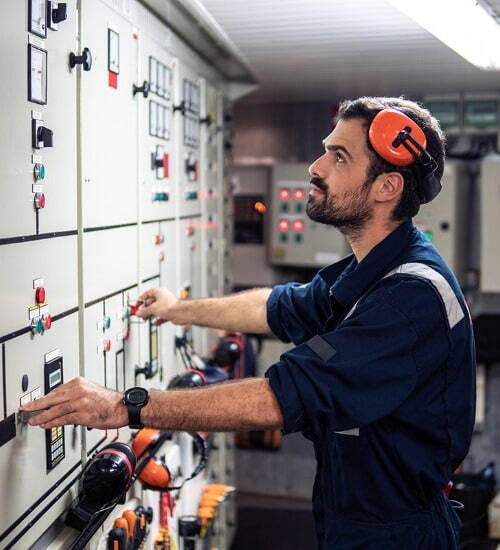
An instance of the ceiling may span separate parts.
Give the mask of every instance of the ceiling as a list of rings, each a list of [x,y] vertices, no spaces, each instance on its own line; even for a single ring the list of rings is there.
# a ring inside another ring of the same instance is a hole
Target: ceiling
[[[251,66],[260,82],[260,88],[248,97],[252,101],[337,101],[345,97],[364,95],[404,95],[411,98],[419,98],[427,94],[438,94],[452,92],[488,92],[500,90],[500,72],[487,72],[474,67],[414,22],[383,0],[214,0],[201,0],[203,5],[238,48]],[[500,14],[500,0],[483,0],[496,14]]]

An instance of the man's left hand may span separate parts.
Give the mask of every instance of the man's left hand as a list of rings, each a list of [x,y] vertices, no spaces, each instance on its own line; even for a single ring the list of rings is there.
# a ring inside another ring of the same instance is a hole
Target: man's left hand
[[[111,429],[128,425],[128,411],[122,400],[124,395],[119,392],[105,388],[83,378],[78,377],[65,384],[58,386],[47,395],[22,406],[21,410],[28,411],[47,409],[29,420],[30,425],[39,426],[45,429],[69,424],[85,426],[100,429]]]

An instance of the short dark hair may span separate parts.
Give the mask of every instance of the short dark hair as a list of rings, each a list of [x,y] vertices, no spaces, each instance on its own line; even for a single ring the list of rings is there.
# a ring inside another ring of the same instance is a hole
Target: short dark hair
[[[392,108],[400,110],[416,122],[425,133],[427,144],[426,148],[437,164],[435,175],[440,180],[444,171],[445,148],[445,136],[437,121],[426,108],[413,101],[402,98],[382,97],[362,97],[357,99],[344,101],[340,104],[337,118],[343,120],[360,119],[365,122],[366,130],[366,144],[371,160],[367,176],[370,183],[374,181],[380,174],[387,172],[398,172],[402,174],[405,183],[401,199],[392,212],[392,218],[398,222],[414,216],[418,213],[420,206],[418,187],[422,174],[418,165],[413,165],[409,167],[398,167],[387,162],[378,155],[370,144],[368,136],[368,127],[375,116],[383,109]]]

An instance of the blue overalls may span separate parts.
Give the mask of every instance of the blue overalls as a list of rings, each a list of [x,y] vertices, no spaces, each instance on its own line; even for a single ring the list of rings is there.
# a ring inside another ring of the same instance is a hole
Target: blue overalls
[[[284,354],[266,373],[283,412],[285,433],[300,431],[314,443],[317,471],[313,494],[313,506],[320,549],[400,550],[404,549],[447,550],[458,549],[458,519],[443,494],[443,489],[467,453],[473,429],[475,408],[475,352],[470,316],[457,281],[432,244],[407,220],[358,263],[353,255],[323,269],[307,284],[291,283],[274,287],[267,303],[268,323],[275,335],[283,341],[293,341],[296,347]]]

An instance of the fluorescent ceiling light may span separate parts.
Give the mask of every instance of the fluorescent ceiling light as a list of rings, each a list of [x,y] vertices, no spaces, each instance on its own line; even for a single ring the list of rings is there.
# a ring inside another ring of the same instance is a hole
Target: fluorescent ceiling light
[[[490,70],[500,70],[500,26],[476,0],[386,0],[392,5],[412,19],[461,56],[474,65],[480,68]]]

